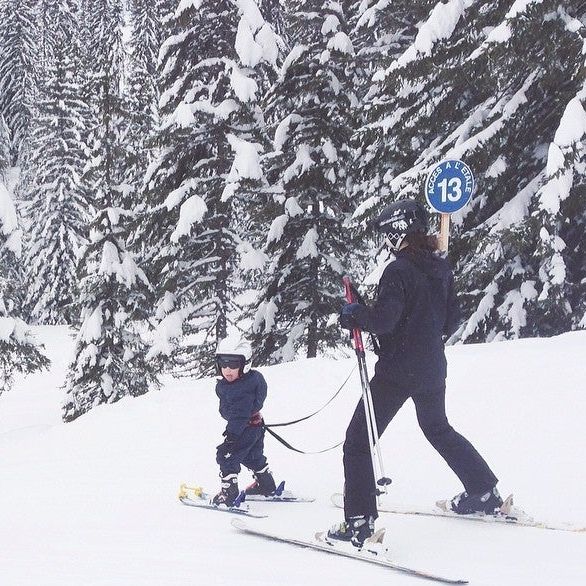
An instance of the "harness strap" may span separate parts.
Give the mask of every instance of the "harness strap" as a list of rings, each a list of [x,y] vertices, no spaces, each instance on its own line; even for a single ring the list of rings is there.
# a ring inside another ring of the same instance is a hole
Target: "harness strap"
[[[294,447],[290,444],[283,438],[271,429],[266,426],[264,426],[267,432],[270,434],[282,444],[287,448],[298,453],[303,454],[320,454],[337,448],[343,444],[343,440],[335,445],[325,449],[317,451],[304,451]]]
[[[296,448],[275,432],[271,428],[276,427],[280,427],[292,425],[306,420],[316,415],[324,409],[337,397],[349,380],[357,366],[355,365],[350,372],[342,384],[331,398],[320,408],[314,412],[308,415],[292,421],[280,423],[275,423],[271,424],[263,423],[262,427],[278,441],[287,448],[298,453],[305,454],[318,454],[333,450],[343,444],[343,440],[335,445],[325,449],[317,451],[304,451]]]
[[[314,412],[308,415],[298,419],[292,421],[281,423],[273,423],[264,425],[265,428],[278,427],[287,426],[295,424],[306,420],[314,416],[320,412],[326,407],[337,397],[349,380],[357,366],[355,365],[352,369],[347,377],[342,384],[331,398],[320,408]]]

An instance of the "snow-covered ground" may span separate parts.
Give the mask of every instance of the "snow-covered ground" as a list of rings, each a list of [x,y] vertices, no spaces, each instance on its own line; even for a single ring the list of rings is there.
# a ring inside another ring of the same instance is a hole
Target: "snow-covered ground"
[[[53,361],[51,372],[19,379],[14,390],[0,397],[0,585],[70,586],[225,584],[252,585],[365,584],[383,580],[396,585],[424,582],[385,569],[239,534],[231,528],[229,514],[183,507],[176,498],[180,481],[201,484],[214,491],[218,484],[214,454],[223,429],[211,380],[168,380],[161,391],[99,408],[70,424],[60,422],[61,386],[73,343],[64,328],[38,328],[37,332]],[[516,503],[537,518],[586,525],[586,432],[586,332],[551,338],[449,348],[448,410],[452,424],[474,443],[499,475],[501,493],[515,492]],[[383,514],[377,524],[387,526],[387,539],[394,561],[469,580],[477,586],[586,585],[586,533],[573,533],[441,519]],[[328,497],[342,487],[341,449],[315,456],[295,454],[267,437],[267,454],[276,477],[286,478],[289,488],[317,499],[313,504],[257,504],[270,518],[251,522],[306,537],[340,519],[340,511],[331,507]],[[387,474],[394,479],[389,499],[422,506],[460,491],[459,482],[419,432],[411,404],[406,405],[386,432],[382,444]],[[355,363],[349,360],[304,360],[262,370],[269,383],[269,396],[263,413],[268,423],[298,418],[321,405],[333,394]],[[281,429],[285,437],[303,450],[318,450],[340,441],[360,390],[356,371],[347,387],[327,410],[301,425]],[[251,478],[243,472],[242,485]]]

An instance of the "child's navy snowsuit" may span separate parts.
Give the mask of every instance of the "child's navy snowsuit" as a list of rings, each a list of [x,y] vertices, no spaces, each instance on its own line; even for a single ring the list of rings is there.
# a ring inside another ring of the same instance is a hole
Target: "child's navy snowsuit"
[[[258,471],[264,468],[267,463],[264,453],[264,427],[250,423],[251,417],[261,410],[267,394],[267,384],[261,373],[255,370],[250,370],[235,381],[229,382],[223,378],[217,381],[216,388],[216,393],[220,400],[219,410],[222,417],[228,422],[224,434],[229,439],[235,438],[235,442],[230,445],[224,443],[217,447],[217,455],[216,460],[220,467],[222,476],[239,473],[242,465],[254,471]]]

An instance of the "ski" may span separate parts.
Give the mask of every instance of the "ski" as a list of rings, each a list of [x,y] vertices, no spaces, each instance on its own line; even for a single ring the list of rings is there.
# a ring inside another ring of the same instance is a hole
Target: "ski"
[[[301,497],[288,490],[285,490],[285,481],[282,481],[275,490],[273,494],[267,496],[259,494],[250,494],[245,491],[245,501],[271,502],[277,502],[300,503],[314,502],[315,499],[311,498]]]
[[[256,518],[265,518],[268,516],[251,511],[249,507],[242,504],[245,498],[244,490],[241,492],[236,502],[235,506],[229,507],[222,505],[218,506],[211,503],[212,496],[204,492],[201,487],[191,487],[181,483],[178,498],[184,505],[222,512]]]
[[[232,519],[231,523],[234,528],[242,532],[271,540],[277,541],[357,560],[405,573],[417,577],[449,584],[467,584],[467,580],[453,579],[444,577],[394,563],[383,554],[367,551],[371,544],[366,544],[362,550],[347,550],[327,539],[327,532],[320,532],[316,534],[314,540],[306,540],[293,538],[250,526],[241,519]],[[384,529],[376,532],[371,539],[372,541],[373,551],[381,551],[382,541],[384,534]]]
[[[513,505],[513,495],[509,495],[502,505],[500,512],[493,515],[482,514],[462,515],[449,510],[449,501],[437,501],[436,506],[427,508],[400,506],[402,505],[383,506],[378,508],[379,513],[385,513],[407,515],[413,515],[448,518],[489,523],[497,523],[552,530],[575,532],[586,532],[586,527],[579,527],[566,523],[551,523],[536,521],[521,509]],[[343,508],[343,494],[335,493],[331,498],[332,503],[339,508]]]

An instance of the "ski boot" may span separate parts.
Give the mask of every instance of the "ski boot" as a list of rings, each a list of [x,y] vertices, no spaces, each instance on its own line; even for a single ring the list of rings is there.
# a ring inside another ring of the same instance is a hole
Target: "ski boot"
[[[247,487],[245,491],[247,495],[255,495],[270,496],[275,492],[276,488],[275,482],[272,475],[267,465],[262,469],[253,473],[254,481],[251,485]]]
[[[476,514],[481,513],[489,515],[493,515],[499,511],[503,501],[495,486],[491,490],[481,493],[470,494],[464,492],[454,497],[451,501],[450,505],[453,512],[464,515],[469,514]]]
[[[216,506],[223,505],[230,507],[234,506],[235,501],[239,495],[238,480],[237,474],[229,474],[225,476],[221,476],[221,491],[213,497],[212,504]]]
[[[373,535],[374,531],[374,518],[371,516],[362,515],[360,516],[351,517],[340,523],[335,525],[328,531],[327,536],[329,539],[348,542],[351,542],[355,547],[362,548],[365,540]]]

